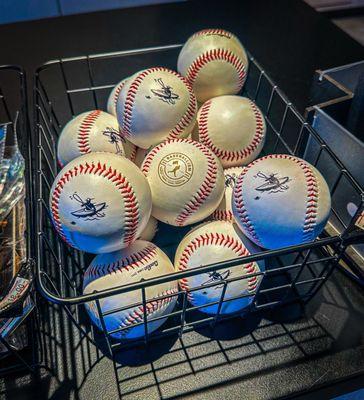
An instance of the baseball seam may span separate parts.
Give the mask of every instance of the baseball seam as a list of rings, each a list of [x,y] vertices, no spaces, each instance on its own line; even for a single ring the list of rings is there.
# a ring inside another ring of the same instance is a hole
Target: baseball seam
[[[251,107],[254,114],[255,122],[255,132],[251,142],[246,148],[240,150],[234,151],[218,148],[213,142],[209,133],[208,124],[209,114],[211,107],[212,101],[208,100],[203,106],[199,113],[198,122],[199,138],[201,142],[211,149],[218,158],[225,161],[234,161],[246,159],[248,157],[258,148],[264,138],[265,128],[264,120],[260,111],[253,101],[249,101]]]
[[[201,247],[211,245],[218,245],[233,250],[239,258],[249,255],[248,250],[237,240],[227,234],[219,233],[206,233],[198,236],[191,240],[185,248],[179,258],[178,267],[180,271],[184,271],[188,269],[188,263],[194,251],[195,251]],[[188,282],[188,278],[181,278],[179,282],[181,289],[187,291],[187,297],[192,303],[194,294],[189,291],[191,289]],[[248,284],[248,292],[250,293],[256,290],[258,283],[258,276],[247,278]],[[257,272],[256,263],[252,262],[251,263],[243,265],[244,271],[248,274]]]
[[[116,108],[119,95],[122,89],[125,84],[125,81],[122,81],[117,87],[115,90],[114,94],[114,98],[113,101],[115,110],[116,112]]]
[[[195,213],[201,206],[211,194],[216,185],[218,168],[215,157],[211,151],[203,145],[200,144],[200,143],[189,140],[189,144],[190,143],[201,151],[207,160],[207,170],[206,175],[200,187],[189,202],[185,206],[179,215],[177,216],[175,221],[178,226],[183,226],[189,217]]]
[[[155,258],[157,254],[156,245],[150,244],[144,248],[123,258],[108,264],[91,264],[84,276],[84,280],[89,284],[91,279],[93,280],[97,278],[105,276],[105,268],[108,275],[119,272],[129,271],[144,264],[145,262],[149,262],[154,256]]]
[[[146,315],[147,319],[150,316],[156,311],[160,309],[169,305],[178,292],[178,288],[170,288],[157,295],[156,297],[171,296],[166,298],[153,300],[153,299],[149,300],[146,304]],[[132,309],[129,313],[120,324],[120,327],[128,327],[128,326],[132,327],[136,323],[144,321],[144,308],[142,305]]]
[[[115,169],[99,162],[97,164],[87,162],[84,164],[80,164],[65,172],[59,179],[53,191],[53,194],[51,202],[52,220],[57,231],[63,240],[68,244],[72,246],[72,241],[68,238],[67,238],[62,226],[59,213],[59,202],[62,191],[66,183],[70,181],[73,178],[80,175],[96,175],[101,176],[113,183],[122,196],[124,201],[125,216],[124,233],[123,242],[128,245],[132,243],[136,237],[139,219],[140,219],[139,204],[132,187],[124,176]]]
[[[131,130],[133,111],[134,106],[137,93],[145,77],[154,72],[168,72],[177,77],[186,85],[189,93],[189,103],[186,111],[177,124],[170,132],[167,138],[172,139],[177,138],[191,123],[197,111],[197,100],[190,84],[185,78],[176,72],[162,67],[155,67],[143,71],[133,79],[133,82],[131,83],[127,93],[124,105],[122,124],[122,131],[126,137],[131,137]]]
[[[177,124],[170,132],[167,138],[168,140],[172,139],[176,139],[180,137],[190,125],[196,115],[197,111],[197,100],[192,88],[191,84],[182,76],[176,74],[185,84],[188,90],[189,94],[189,103],[186,111]]]
[[[91,151],[89,139],[91,129],[95,122],[99,117],[101,115],[101,111],[100,110],[96,110],[87,114],[83,119],[79,127],[78,132],[78,145],[79,149],[82,154],[90,153]]]
[[[211,218],[215,220],[219,220],[233,222],[234,220],[234,218],[233,213],[229,210],[217,209],[211,214]]]
[[[314,234],[317,220],[318,204],[317,205],[319,193],[318,182],[316,177],[310,167],[305,163],[300,162],[300,164],[304,171],[305,176],[307,185],[307,205],[305,219],[303,227],[303,241],[306,242],[315,239]]]
[[[137,151],[137,146],[131,143],[131,142],[127,142],[132,146],[133,146],[129,158],[132,162],[134,162],[136,157]]]
[[[213,28],[211,29],[204,29],[199,31],[194,34],[193,34],[191,38],[193,38],[204,35],[210,34],[214,34],[218,35],[223,36],[230,39],[236,36],[225,30],[217,28]]]
[[[153,148],[147,155],[143,161],[141,168],[142,171],[145,176],[147,176],[150,170],[151,165],[154,158],[156,156],[160,149],[161,149],[169,142],[167,141],[165,142],[163,142]]]
[[[239,177],[234,190],[234,194],[233,199],[240,220],[243,224],[245,228],[254,239],[257,244],[263,247],[255,230],[254,226],[250,220],[248,213],[246,209],[242,194],[242,186],[244,177],[248,169],[251,165],[250,163],[249,167],[245,168],[242,173]]]
[[[245,66],[242,60],[231,51],[229,50],[219,48],[217,49],[213,49],[205,52],[196,58],[190,66],[187,71],[186,77],[189,82],[193,85],[201,69],[205,66],[210,62],[215,61],[225,61],[232,65],[235,69],[237,74],[238,79],[237,90],[240,90],[243,86],[246,76],[246,71]]]
[[[256,241],[256,243],[262,247],[264,247],[261,242],[255,230],[252,222],[250,219],[242,197],[242,186],[244,178],[249,169],[261,161],[267,159],[288,159],[293,161],[299,165],[302,169],[306,180],[307,192],[306,208],[305,213],[305,218],[302,231],[303,235],[302,240],[306,242],[313,239],[317,219],[318,205],[317,205],[319,193],[317,179],[310,167],[304,160],[297,159],[296,157],[284,154],[271,154],[273,155],[268,155],[254,161],[247,166],[239,177],[234,192],[233,200],[240,219],[245,228]]]

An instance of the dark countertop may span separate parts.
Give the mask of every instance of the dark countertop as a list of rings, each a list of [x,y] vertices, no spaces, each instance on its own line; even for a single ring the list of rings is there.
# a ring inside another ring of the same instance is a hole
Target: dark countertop
[[[361,60],[364,56],[363,47],[303,2],[294,0],[247,0],[236,2],[226,0],[188,2],[102,12],[0,26],[0,64],[14,63],[23,65],[30,77],[38,65],[51,59],[183,42],[193,32],[205,27],[222,27],[235,33],[297,107],[302,111],[309,102],[309,92],[314,71]],[[282,320],[272,315],[262,320],[254,331],[247,329],[246,336],[203,335],[197,332],[165,345],[172,350],[163,354],[153,354],[149,363],[139,363],[139,354],[131,354],[136,363],[128,363],[119,371],[120,383],[127,398],[141,399],[182,397],[208,399],[268,399],[291,395],[298,392],[315,389],[322,384],[328,385],[338,379],[364,371],[363,309],[364,299],[360,288],[337,270],[306,311],[305,318],[298,320]],[[44,307],[42,313],[43,329],[48,342],[45,354],[55,375],[19,380],[9,380],[0,386],[0,398],[6,389],[11,399],[115,399],[117,395],[112,363],[84,339],[71,325],[68,318],[56,307]],[[310,394],[309,399],[324,399],[361,387],[359,376],[340,389]]]
[[[37,66],[51,59],[151,46],[184,42],[190,34],[202,28],[211,27],[220,27],[230,30],[236,34],[293,102],[301,110],[307,105],[312,76],[316,68],[324,69],[364,59],[364,48],[329,21],[326,17],[319,14],[302,1],[294,0],[267,0],[221,1],[211,0],[209,1],[194,1],[101,12],[5,25],[0,26],[0,64],[14,63],[23,65],[30,76]]]

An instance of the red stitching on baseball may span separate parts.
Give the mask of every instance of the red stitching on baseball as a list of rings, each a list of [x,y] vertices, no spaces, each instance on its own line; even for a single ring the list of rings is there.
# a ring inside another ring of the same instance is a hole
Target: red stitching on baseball
[[[139,210],[139,204],[132,187],[127,180],[121,173],[105,164],[97,163],[98,164],[85,162],[85,164],[80,164],[65,172],[58,180],[53,192],[53,196],[51,202],[52,220],[57,231],[63,240],[67,243],[72,246],[72,242],[67,238],[63,229],[59,214],[59,198],[66,183],[70,181],[74,177],[80,175],[89,175],[89,174],[101,176],[112,182],[123,197],[125,212],[124,237],[123,242],[128,245],[132,243],[136,237],[139,219],[140,215]]]
[[[245,66],[242,60],[233,53],[232,51],[218,48],[207,51],[195,59],[188,69],[186,79],[193,85],[195,81],[200,70],[210,62],[215,61],[225,61],[229,63],[235,67],[238,77],[238,91],[242,88],[245,81],[246,75],[246,71]]]
[[[265,124],[262,115],[260,111],[253,101],[250,100],[249,102],[254,114],[256,127],[255,133],[250,144],[245,149],[233,151],[218,148],[213,142],[209,134],[208,126],[209,112],[211,107],[212,101],[208,100],[202,107],[199,113],[198,120],[199,140],[213,151],[218,158],[222,160],[231,161],[241,160],[250,156],[259,146],[264,138]]]
[[[115,90],[114,95],[114,99],[113,99],[115,110],[116,110],[117,103],[119,95],[122,89],[125,84],[126,80],[123,80],[117,87]]]
[[[97,278],[105,276],[105,269],[108,275],[109,274],[120,272],[128,271],[137,267],[141,266],[145,262],[149,262],[154,256],[155,258],[157,254],[156,245],[150,244],[144,248],[121,259],[119,259],[109,264],[91,264],[84,275],[84,279],[87,283],[83,285],[88,285],[92,281]]]
[[[233,213],[229,210],[216,209],[211,215],[211,218],[215,220],[230,221],[234,221]]]
[[[243,171],[238,180],[234,190],[234,195],[233,197],[239,217],[245,228],[255,239],[257,244],[264,247],[261,243],[247,212],[242,196],[242,184],[245,176],[248,170],[262,160],[269,159],[288,159],[293,161],[299,165],[303,170],[306,179],[307,191],[307,205],[305,215],[305,220],[303,226],[303,235],[302,240],[305,241],[314,240],[313,235],[315,228],[317,219],[318,199],[318,182],[313,172],[310,167],[305,161],[290,155],[284,154],[271,154],[258,159],[249,164]]]
[[[191,84],[187,80],[187,79],[182,76],[178,74],[177,75],[185,84],[188,90],[189,94],[189,102],[188,107],[186,111],[177,124],[170,132],[167,138],[167,140],[175,139],[179,138],[184,131],[189,126],[196,115],[197,109],[197,100],[192,88]]]
[[[197,192],[192,198],[185,206],[181,212],[176,218],[176,225],[183,226],[188,218],[197,211],[210,195],[214,188],[217,180],[218,170],[218,165],[214,156],[212,152],[206,147],[197,142],[190,140],[186,140],[191,144],[199,149],[207,159],[207,170],[205,178]]]
[[[154,147],[147,155],[143,161],[141,168],[141,169],[145,176],[147,176],[149,172],[151,165],[152,162],[155,156],[159,151],[161,149],[168,143],[169,143],[169,141],[165,141]],[[174,139],[177,140],[182,140],[180,139]]]
[[[213,28],[215,29],[204,29],[199,31],[192,35],[192,39],[193,38],[204,35],[208,35],[210,34],[222,36],[228,38],[236,38],[236,36],[229,32],[225,30],[221,29]]]
[[[303,229],[303,241],[305,242],[316,239],[313,237],[317,220],[318,200],[318,193],[319,195],[318,186],[318,182],[313,172],[309,166],[305,163],[299,163],[303,168],[306,180],[308,193],[307,196],[307,206],[304,224]]]
[[[92,152],[91,151],[90,147],[89,138],[90,132],[93,125],[97,119],[101,114],[101,110],[94,110],[86,115],[83,119],[79,127],[78,134],[78,145],[80,152],[84,154]]]
[[[242,173],[239,177],[235,186],[234,191],[233,200],[240,220],[244,226],[244,227],[255,240],[257,244],[263,247],[260,241],[252,223],[249,218],[242,195],[242,186],[245,175],[251,165],[249,163],[249,167],[245,168]]]
[[[133,145],[132,149],[133,149],[129,157],[130,159],[130,160],[134,162],[136,157],[137,151],[137,146],[133,144],[130,141],[129,143],[132,147]]]
[[[168,295],[172,297],[166,297],[166,298],[151,300],[146,303],[146,317],[150,316],[154,312],[161,308],[166,307],[170,304],[173,299],[178,292],[178,288],[170,288],[157,295],[156,297],[160,297]],[[125,327],[136,324],[136,323],[144,321],[144,306],[139,306],[129,312],[129,316],[128,314],[122,322],[121,321],[120,327]]]
[[[169,133],[168,139],[173,139],[179,136],[191,122],[197,110],[197,101],[190,85],[184,77],[172,70],[162,67],[154,67],[141,72],[135,77],[129,87],[124,104],[122,130],[126,137],[130,137],[131,135],[132,114],[136,96],[140,86],[146,76],[147,76],[154,72],[168,72],[179,78],[182,82],[186,84],[190,95],[188,108],[174,129]]]
[[[188,263],[194,251],[201,247],[211,245],[219,245],[232,250],[239,257],[244,257],[249,255],[248,250],[237,240],[227,234],[219,233],[206,233],[198,236],[191,240],[184,249],[179,259],[179,271],[185,271],[188,267]],[[189,292],[190,288],[188,282],[188,278],[181,278],[179,282],[181,289],[187,291],[187,297],[191,302],[193,299],[193,292]],[[258,283],[258,277],[253,277],[247,278],[248,286],[248,291],[251,292],[255,290]],[[247,274],[258,272],[256,263],[253,262],[242,266]]]

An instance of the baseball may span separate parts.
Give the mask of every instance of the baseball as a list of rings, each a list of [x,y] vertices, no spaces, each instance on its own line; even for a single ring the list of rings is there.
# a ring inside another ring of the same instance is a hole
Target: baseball
[[[187,139],[177,139],[168,142],[164,142],[154,148],[149,152],[142,165],[142,170],[146,177],[151,189],[153,206],[152,215],[159,220],[168,224],[176,226],[185,226],[202,220],[211,214],[218,206],[224,193],[224,178],[222,166],[216,156],[205,146],[200,143]]]
[[[263,115],[257,106],[249,99],[244,97],[228,95],[214,98],[205,102],[198,112],[196,128],[193,133],[193,137],[211,149],[220,160],[224,168],[239,166],[248,164],[256,158],[262,150],[265,141],[266,127]]]
[[[108,152],[124,156],[131,159],[135,156],[136,149],[134,145],[126,140],[119,132],[119,126],[116,118],[108,113],[98,110],[94,110],[80,114],[68,122],[63,129],[58,140],[57,155],[60,165],[64,166],[75,158],[88,153],[101,151]]]
[[[148,279],[170,274],[174,272],[174,268],[171,262],[164,252],[150,242],[138,240],[125,249],[96,256],[84,274],[83,293],[88,294],[137,282],[143,279]],[[100,307],[103,314],[109,311],[126,307],[126,309],[103,316],[107,332],[122,328],[122,330],[110,335],[116,339],[132,339],[144,337],[144,308],[142,304],[142,294],[140,289],[100,299]],[[176,303],[178,290],[178,285],[176,281],[146,287],[146,315],[147,321],[171,313]],[[102,327],[95,301],[84,304],[93,323],[102,331]],[[148,322],[147,327],[149,334],[156,330],[166,321],[168,317]],[[171,297],[159,298],[170,294]],[[141,305],[135,306],[138,302]]]
[[[222,29],[206,29],[193,34],[184,45],[178,57],[177,69],[191,84],[199,102],[204,102],[209,99],[218,96],[229,94],[237,94],[242,88],[246,78],[248,63],[248,58],[242,45],[235,35]]]
[[[139,238],[139,239],[147,241],[151,241],[154,237],[158,229],[158,221],[152,216],[151,216],[146,226],[142,232]]]
[[[273,154],[256,160],[246,167],[238,179],[233,192],[232,207],[235,220],[243,232],[254,242],[263,248],[272,249],[294,245],[314,240],[323,230],[329,217],[331,204],[330,192],[325,180],[317,169],[304,160],[290,155],[279,155]]]
[[[107,112],[112,115],[116,117],[117,113],[116,112],[116,106],[119,94],[127,79],[126,77],[125,79],[124,79],[117,83],[110,93],[107,103]]]
[[[160,67],[142,70],[128,79],[120,92],[116,108],[119,124],[125,137],[139,147],[146,149],[159,143],[166,139],[173,139],[187,136],[194,126],[197,112],[197,103],[196,98],[187,80],[175,71]]]
[[[211,214],[211,219],[216,220],[222,220],[227,221],[232,223],[234,222],[234,218],[231,206],[232,196],[233,190],[235,186],[237,180],[240,175],[243,171],[243,167],[234,167],[224,170],[225,182],[225,194],[216,210]]]
[[[152,203],[149,185],[141,171],[128,159],[109,153],[96,152],[84,155],[75,159],[66,165],[58,174],[52,186],[49,199],[52,221],[61,238],[72,247],[95,254],[114,251],[126,247],[138,238],[146,226],[150,216]]]
[[[175,270],[183,271],[237,258],[249,255],[257,251],[256,247],[239,231],[235,224],[224,221],[212,221],[193,230],[183,238],[177,249],[175,257]],[[251,274],[259,273],[264,267],[264,261],[259,263],[254,262],[226,268],[181,279],[179,283],[181,289],[188,291],[187,297],[193,306],[201,306],[214,302],[218,302],[223,292],[224,282]],[[260,276],[252,276],[244,279],[232,281],[228,283],[221,309],[221,314],[228,314],[240,312],[252,302],[254,294],[261,280]],[[210,314],[216,314],[218,310],[218,304],[199,308],[200,311]],[[226,301],[242,294],[249,296],[243,298]],[[190,289],[201,287],[201,289],[192,290]]]

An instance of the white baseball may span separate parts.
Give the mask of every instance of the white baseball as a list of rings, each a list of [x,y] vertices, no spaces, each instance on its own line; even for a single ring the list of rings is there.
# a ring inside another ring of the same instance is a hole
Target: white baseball
[[[247,256],[258,251],[256,247],[240,232],[237,226],[226,221],[212,221],[193,230],[184,237],[177,249],[175,257],[175,269],[181,271],[193,269],[198,267]],[[219,301],[223,291],[224,282],[251,274],[257,273],[264,269],[264,261],[259,263],[254,262],[233,267],[220,269],[215,272],[205,273],[181,279],[179,283],[181,289],[188,291],[187,297],[193,306],[202,306],[206,304]],[[227,284],[224,301],[243,294],[252,295],[237,299],[222,303],[221,314],[240,312],[252,302],[254,294],[261,280],[260,276],[252,276],[248,278],[234,281]],[[210,314],[216,314],[218,310],[218,304],[199,308],[200,311]],[[200,289],[189,291],[200,286],[206,286]]]
[[[325,226],[330,214],[331,200],[329,189],[325,180],[318,170],[306,161],[296,157],[284,154],[280,155],[273,154],[256,160],[246,167],[238,179],[233,192],[232,207],[235,220],[243,232],[254,242],[263,248],[272,249],[294,245],[314,240],[321,232]]]
[[[94,110],[80,114],[68,122],[63,129],[58,140],[57,155],[60,165],[63,166],[77,157],[88,153],[102,151],[121,155],[133,160],[136,150],[135,145],[127,141],[120,133],[117,119],[113,116],[100,110]]]
[[[128,159],[109,153],[96,153],[85,154],[75,159],[66,165],[58,174],[52,186],[49,200],[52,220],[56,229],[63,240],[71,246],[84,251],[96,254],[118,250],[129,245],[138,238],[149,220],[152,205],[149,185],[141,171]]]
[[[140,240],[151,241],[154,237],[158,229],[158,223],[157,219],[152,216],[151,216],[146,226],[142,232],[139,238]]]
[[[142,70],[128,79],[120,93],[117,105],[117,115],[120,126],[125,137],[139,147],[146,149],[157,144],[166,139],[173,139],[185,136],[193,129],[197,112],[197,103],[196,98],[187,80],[175,71],[160,67]]]
[[[138,240],[125,249],[96,256],[84,274],[83,293],[88,294],[137,282],[143,279],[148,279],[170,274],[174,272],[174,268],[170,260],[163,251],[151,243],[144,241]],[[104,316],[104,320],[107,332],[122,328],[126,328],[111,335],[114,339],[131,339],[144,337],[144,308],[142,304],[142,296],[141,289],[99,299],[102,313],[130,306],[124,310],[115,312]],[[146,315],[147,321],[153,318],[157,318],[172,312],[177,300],[178,285],[176,281],[146,287]],[[93,323],[102,331],[102,327],[95,301],[84,304]],[[166,321],[167,317],[146,323],[149,334],[157,329]],[[134,306],[137,302],[141,305]],[[172,296],[162,298],[168,295]]]
[[[117,113],[116,112],[116,106],[119,94],[127,79],[127,77],[116,84],[110,93],[107,103],[107,109],[108,113],[116,117]]]
[[[185,226],[202,220],[212,213],[218,206],[224,193],[224,178],[222,166],[216,156],[205,146],[200,143],[187,139],[177,139],[168,142],[164,142],[154,148],[149,152],[142,165],[142,170],[147,179],[151,189],[153,206],[152,215],[159,220],[168,224],[176,226]]]
[[[232,196],[233,190],[235,186],[237,180],[240,175],[243,171],[243,167],[235,167],[229,168],[224,170],[225,182],[225,194],[216,210],[211,214],[211,219],[216,220],[220,220],[227,221],[232,223],[234,222],[234,218],[231,206]]]
[[[266,126],[264,117],[258,107],[249,99],[244,97],[228,95],[214,98],[205,102],[198,112],[197,121],[192,137],[204,144],[212,150],[220,160],[224,168],[246,165],[255,159],[261,151],[264,145],[266,133]]]
[[[199,102],[204,102],[209,99],[218,96],[229,94],[237,94],[242,88],[246,78],[248,63],[248,58],[242,45],[235,35],[222,29],[206,29],[193,34],[184,45],[178,57],[177,69],[192,85]]]

